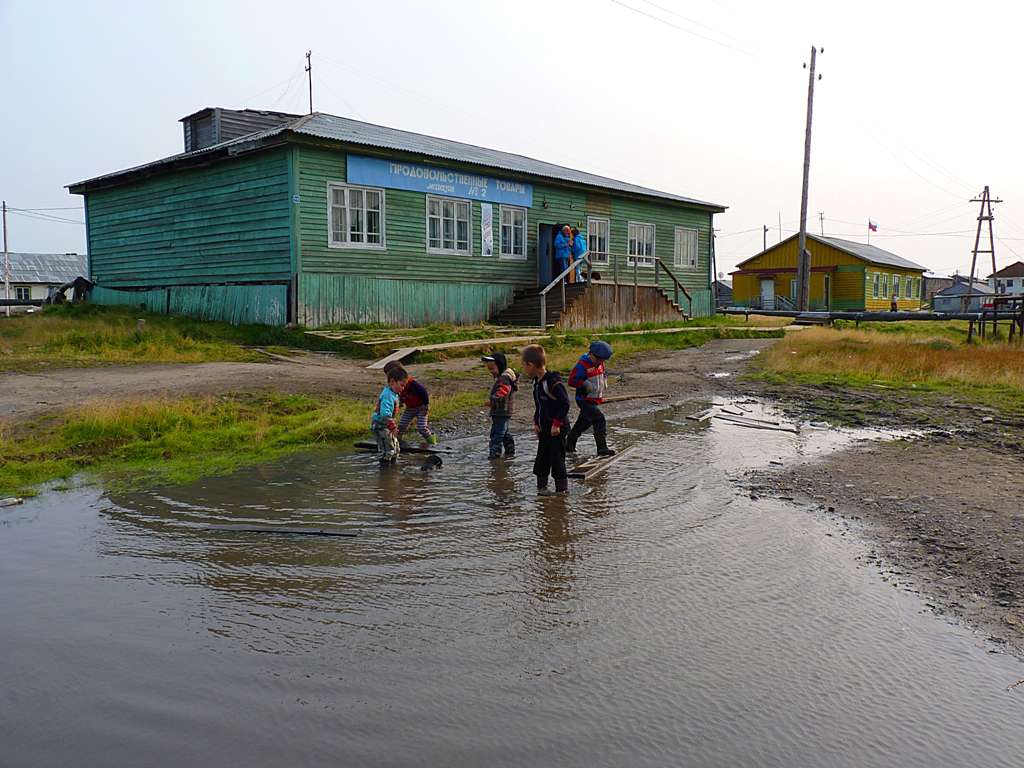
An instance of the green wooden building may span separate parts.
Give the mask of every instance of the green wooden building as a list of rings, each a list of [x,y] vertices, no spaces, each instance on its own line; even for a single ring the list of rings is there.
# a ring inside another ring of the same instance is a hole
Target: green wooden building
[[[70,191],[85,197],[89,275],[94,282],[93,302],[147,306],[147,310],[237,322],[296,323],[311,327],[350,322],[416,325],[437,322],[470,323],[496,318],[519,298],[531,298],[552,279],[551,240],[557,226],[569,223],[587,234],[594,266],[603,282],[616,281],[653,287],[656,280],[667,297],[678,281],[690,293],[686,310],[696,316],[711,314],[712,219],[724,206],[649,189],[517,155],[318,113],[302,116],[282,113],[208,108],[183,118],[184,153],[70,185]]]

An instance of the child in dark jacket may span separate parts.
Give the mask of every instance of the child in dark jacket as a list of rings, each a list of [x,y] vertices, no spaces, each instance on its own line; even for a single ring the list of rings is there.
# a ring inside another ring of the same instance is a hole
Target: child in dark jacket
[[[565,458],[564,429],[569,426],[568,419],[570,404],[567,390],[558,373],[546,369],[546,352],[540,345],[530,345],[523,350],[522,357],[525,374],[534,379],[533,393],[535,409],[534,430],[538,438],[538,448],[533,470],[537,477],[538,495],[548,495],[567,492],[568,486]],[[555,478],[555,492],[548,490],[549,475]]]
[[[590,346],[589,351],[581,357],[570,373],[568,384],[576,390],[575,398],[580,411],[579,415],[566,440],[566,452],[575,452],[578,439],[588,429],[592,426],[599,456],[612,456],[616,452],[608,447],[606,419],[599,406],[603,403],[606,384],[605,362],[612,356],[611,346],[605,341],[594,341]]]
[[[497,459],[501,457],[503,448],[506,458],[513,458],[515,454],[514,438],[509,430],[509,424],[513,411],[514,394],[518,389],[516,372],[507,365],[507,358],[503,353],[494,352],[481,358],[494,378],[489,395],[491,426],[489,441],[489,459]]]
[[[410,375],[407,379],[400,395],[400,402],[404,408],[398,423],[398,435],[399,441],[415,417],[417,430],[423,438],[426,445],[435,445],[438,441],[428,425],[429,403],[429,395],[427,389]]]

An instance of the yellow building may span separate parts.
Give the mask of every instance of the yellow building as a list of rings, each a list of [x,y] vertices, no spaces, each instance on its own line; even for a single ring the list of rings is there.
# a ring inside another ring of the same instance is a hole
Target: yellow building
[[[894,297],[900,311],[921,309],[924,267],[874,246],[836,238],[818,236],[807,233],[807,248],[811,255],[810,309],[816,311],[884,311],[890,309]],[[766,309],[795,309],[798,244],[798,235],[793,236],[740,263],[733,275],[733,305]]]

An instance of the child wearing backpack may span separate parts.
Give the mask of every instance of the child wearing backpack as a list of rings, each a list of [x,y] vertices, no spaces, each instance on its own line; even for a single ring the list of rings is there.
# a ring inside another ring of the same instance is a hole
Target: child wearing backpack
[[[515,454],[515,444],[513,436],[509,430],[509,424],[513,411],[514,393],[518,390],[517,376],[514,370],[508,366],[506,356],[500,352],[494,352],[481,358],[494,378],[489,394],[491,425],[489,440],[489,460],[495,460],[501,457],[503,449],[506,459],[512,459]]]
[[[568,416],[570,405],[568,392],[559,374],[546,368],[546,353],[541,345],[530,345],[523,349],[522,356],[524,374],[534,379],[533,393],[535,409],[534,420],[534,430],[539,441],[533,471],[537,478],[538,496],[546,496],[569,491],[565,458],[564,428],[569,427]],[[548,487],[549,476],[554,477],[556,490],[551,491]]]
[[[599,456],[610,456],[615,454],[614,450],[608,447],[606,419],[599,406],[603,403],[607,379],[605,367],[605,362],[612,356],[612,348],[606,341],[593,341],[587,354],[582,355],[570,373],[568,384],[576,390],[575,398],[580,413],[566,440],[566,451],[571,453],[576,451],[576,445],[580,436],[592,426]]]

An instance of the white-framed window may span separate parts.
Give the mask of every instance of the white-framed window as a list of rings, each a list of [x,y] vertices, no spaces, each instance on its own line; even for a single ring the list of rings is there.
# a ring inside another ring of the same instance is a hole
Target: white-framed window
[[[907,276],[904,281],[904,294],[905,298],[911,298],[913,294],[914,290],[914,278]]]
[[[384,190],[337,183],[328,183],[328,247],[384,249],[385,245],[385,220],[384,213],[385,197]]]
[[[875,272],[873,275],[872,298],[878,298],[880,294],[880,273]]]
[[[882,277],[882,298],[889,298],[889,274],[883,272]]]
[[[923,278],[916,278],[916,298],[922,299],[922,294]]]
[[[440,197],[426,196],[427,229],[427,248],[429,252],[467,255],[471,253],[470,245],[472,241],[471,224],[471,205],[469,201]]]
[[[901,278],[900,275],[893,275],[893,290],[892,294],[894,298],[898,299],[900,296],[900,290],[901,286],[900,282]]]
[[[31,286],[14,286],[14,299],[21,301],[26,301],[31,299]]]
[[[1013,279],[1006,279],[1005,284],[1006,289],[1008,289],[1008,290],[1013,288]]]
[[[588,247],[592,264],[607,264],[609,260],[610,220],[605,218],[594,218],[587,219],[587,233]]]
[[[635,262],[640,266],[653,267],[655,254],[655,225],[651,223],[628,222],[628,256],[627,265],[632,266]]]
[[[526,259],[526,241],[527,213],[526,208],[506,206],[500,206],[501,229],[500,234],[500,258],[517,259],[522,260]]]
[[[695,228],[675,227],[674,232],[674,265],[681,268],[696,269],[698,265],[698,232]]]

